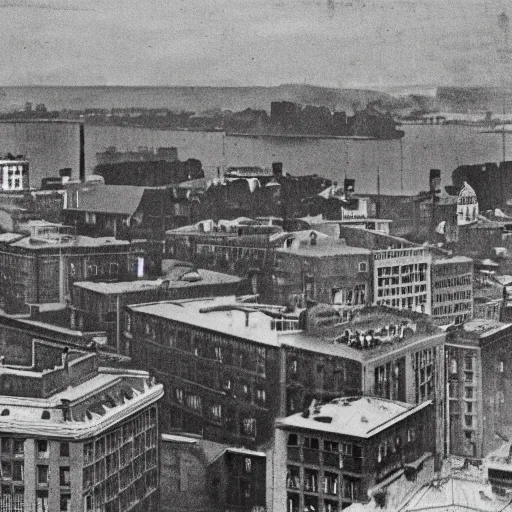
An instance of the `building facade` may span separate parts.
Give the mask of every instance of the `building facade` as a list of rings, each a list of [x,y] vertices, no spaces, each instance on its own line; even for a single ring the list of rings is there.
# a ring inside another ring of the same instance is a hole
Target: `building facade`
[[[98,369],[97,355],[71,351],[35,341],[32,353],[24,365],[7,353],[0,378],[2,410],[0,448],[2,470],[0,492],[0,503],[2,510],[43,512],[56,511],[69,512],[79,510],[90,512],[98,510],[113,511],[157,511],[159,498],[158,401],[163,393],[162,386],[151,381],[145,372]]]
[[[512,359],[510,355],[510,344],[512,337],[512,325],[486,319],[476,319],[464,324],[461,328],[448,333],[446,341],[446,352],[447,408],[447,452],[455,455],[482,458],[500,446],[512,431],[512,416],[507,405],[511,398],[509,384],[512,365]]]
[[[366,249],[348,246],[342,241],[320,236],[313,230],[308,239],[298,243],[294,243],[293,239],[289,238],[289,247],[277,249],[272,280],[273,287],[272,302],[279,304],[291,304],[303,307],[308,299],[323,303],[346,307],[357,306],[361,307],[371,302],[371,284],[370,252]]]
[[[373,251],[373,284],[374,294],[373,298],[374,304],[381,304],[400,309],[404,309],[431,314],[431,273],[432,255],[428,249],[421,247],[412,247],[408,248]]]
[[[0,244],[0,277],[1,281],[0,292],[2,306],[7,313],[27,313],[32,305],[54,304],[59,303],[63,305],[70,296],[70,290],[74,281],[95,280],[114,280],[144,277],[144,253],[128,242],[109,238],[94,238],[75,236],[72,231],[63,226],[47,225],[43,223],[36,227],[32,235]]]
[[[427,399],[436,399],[436,411],[443,415],[443,368],[442,346],[445,334],[432,324],[426,315],[384,308],[374,307],[353,311],[338,311],[335,307],[321,304],[303,311],[299,317],[283,306],[272,306],[237,300],[232,296],[212,299],[166,302],[127,306],[123,323],[124,351],[143,368],[156,374],[166,387],[166,406],[162,418],[163,429],[197,433],[212,441],[255,447],[271,439],[274,418],[300,412],[314,400],[325,400],[344,395],[353,395],[363,392],[417,404]],[[440,429],[445,424],[439,419]]]
[[[460,324],[473,318],[473,303],[474,299],[473,288],[474,279],[473,260],[463,256],[457,256],[450,258],[434,258],[432,265],[432,302],[431,313],[434,320],[438,325]]]
[[[0,159],[0,168],[1,190],[4,192],[13,192],[27,190],[29,189],[29,162],[21,157],[14,157],[10,158]]]
[[[223,295],[242,295],[249,292],[248,284],[241,278],[204,269],[198,269],[185,262],[175,262],[172,271],[159,279],[112,282],[97,282],[91,281],[75,282],[71,290],[71,326],[83,332],[105,332],[108,345],[120,352],[122,339],[121,325],[123,309],[127,305],[161,301],[166,300],[176,300]]]
[[[381,399],[364,397],[344,397],[335,399],[328,403],[314,405],[308,410],[277,421],[272,464],[272,489],[269,493],[267,509],[274,512],[281,511],[291,512],[323,510],[327,512],[339,512],[354,503],[369,502],[372,489],[379,484],[385,489],[385,483],[400,471],[404,471],[412,480],[421,465],[432,456],[435,450],[433,411],[431,401],[415,406]]]

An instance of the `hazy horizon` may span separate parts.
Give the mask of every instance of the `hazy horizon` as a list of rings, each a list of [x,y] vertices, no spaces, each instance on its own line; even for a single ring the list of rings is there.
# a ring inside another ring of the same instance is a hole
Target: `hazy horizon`
[[[145,0],[90,0],[85,4],[78,0],[0,0],[0,11],[3,15],[3,50],[0,58],[4,71],[0,86],[142,86],[146,87],[199,86],[273,86],[292,83],[304,83],[330,87],[376,89],[441,85],[498,85],[503,79],[503,68],[500,64],[507,26],[498,23],[498,17],[506,8],[506,2],[490,0],[241,0],[234,2],[227,0]]]

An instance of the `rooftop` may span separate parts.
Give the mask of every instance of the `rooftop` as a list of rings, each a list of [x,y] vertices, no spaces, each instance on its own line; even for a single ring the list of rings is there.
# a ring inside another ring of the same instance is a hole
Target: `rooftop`
[[[123,240],[119,240],[113,237],[101,237],[97,238],[82,236],[63,235],[63,236],[48,238],[42,238],[26,237],[12,243],[10,247],[17,247],[36,250],[41,248],[56,247],[89,247],[112,246],[125,246],[130,245],[130,242]]]
[[[432,325],[426,315],[377,306],[356,311],[350,321],[344,320],[334,307],[321,304],[302,312],[288,312],[284,306],[273,306],[238,300],[233,295],[203,299],[179,300],[132,305],[128,307],[135,312],[162,318],[264,344],[268,346],[287,346],[318,353],[346,358],[358,361],[370,359],[415,343],[422,343],[433,336],[444,336],[444,332]]]
[[[449,264],[462,263],[472,263],[474,259],[464,256],[453,256],[451,257],[435,257],[432,262],[433,265]]]
[[[490,486],[483,483],[483,481],[471,481],[464,478],[448,477],[439,477],[435,479],[426,486],[423,486],[401,510],[404,512],[435,510],[441,512],[460,512],[465,511],[494,512],[499,512],[511,509],[507,506],[508,500],[500,499],[494,495]]]
[[[411,415],[429,406],[432,402],[428,401],[416,406],[400,402],[371,397],[352,398],[342,397],[320,405],[313,403],[307,413],[298,413],[277,421],[276,425],[280,427],[292,427],[338,434],[362,438],[369,438]]]
[[[25,365],[4,363],[0,367],[0,410],[0,429],[5,432],[35,436],[62,437],[70,439],[83,439],[109,428],[160,398],[163,394],[162,386],[149,379],[149,374],[143,371],[98,368],[98,354],[78,350],[68,351],[46,342],[33,342],[32,361]]]
[[[311,245],[311,243],[304,243],[288,248],[283,248],[277,249],[277,252],[297,255],[317,258],[337,256],[340,255],[370,255],[370,250],[364,248],[349,246],[340,240],[332,239],[328,237],[318,241],[316,245]]]
[[[204,269],[200,269],[192,272],[198,276],[198,279],[190,281],[186,278],[177,280],[165,278],[165,277],[153,280],[121,281],[123,282],[94,282],[86,281],[74,283],[74,286],[101,294],[110,295],[115,295],[154,289],[158,288],[164,284],[169,286],[169,288],[185,288],[198,287],[218,284],[237,283],[243,281],[240,277]]]
[[[76,208],[67,208],[73,210],[101,213],[106,213],[128,215],[133,215],[139,206],[146,187],[122,185],[104,185],[90,184],[82,187],[75,191],[77,197],[76,204]]]

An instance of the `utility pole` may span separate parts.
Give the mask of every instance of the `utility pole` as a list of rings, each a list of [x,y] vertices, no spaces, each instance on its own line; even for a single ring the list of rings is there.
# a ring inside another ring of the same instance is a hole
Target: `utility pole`
[[[403,148],[403,143],[402,138],[399,139],[400,143],[400,187],[402,195],[404,191],[403,181],[404,167]]]
[[[381,168],[377,167],[377,197],[376,218],[380,218],[381,207],[381,203],[380,184],[380,169]]]

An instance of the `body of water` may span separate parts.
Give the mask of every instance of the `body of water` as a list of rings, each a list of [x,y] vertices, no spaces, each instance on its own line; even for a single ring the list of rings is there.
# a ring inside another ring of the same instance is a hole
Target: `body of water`
[[[372,140],[225,136],[218,132],[197,132],[153,130],[142,128],[87,125],[85,129],[85,151],[87,172],[91,173],[96,163],[96,153],[114,145],[120,150],[133,150],[140,146],[156,147],[177,146],[180,159],[195,158],[201,160],[208,174],[214,176],[216,167],[252,165],[270,167],[273,161],[283,161],[285,171],[293,175],[316,174],[340,181],[346,176],[356,179],[356,191],[374,193],[377,188],[377,169],[380,174],[381,192],[385,194],[416,193],[427,188],[429,168],[441,168],[444,185],[451,183],[451,173],[458,165],[499,161],[502,153],[501,134],[483,134],[468,126],[429,126],[413,125],[403,126],[406,136],[402,139],[403,155],[403,173],[401,173],[400,140]],[[75,178],[78,174],[79,150],[78,125],[63,123],[0,123],[0,152],[24,153],[31,161],[31,186],[38,186],[43,176],[55,176],[59,168],[72,167]],[[507,143],[510,148],[509,155],[512,159],[512,134],[507,134]]]

